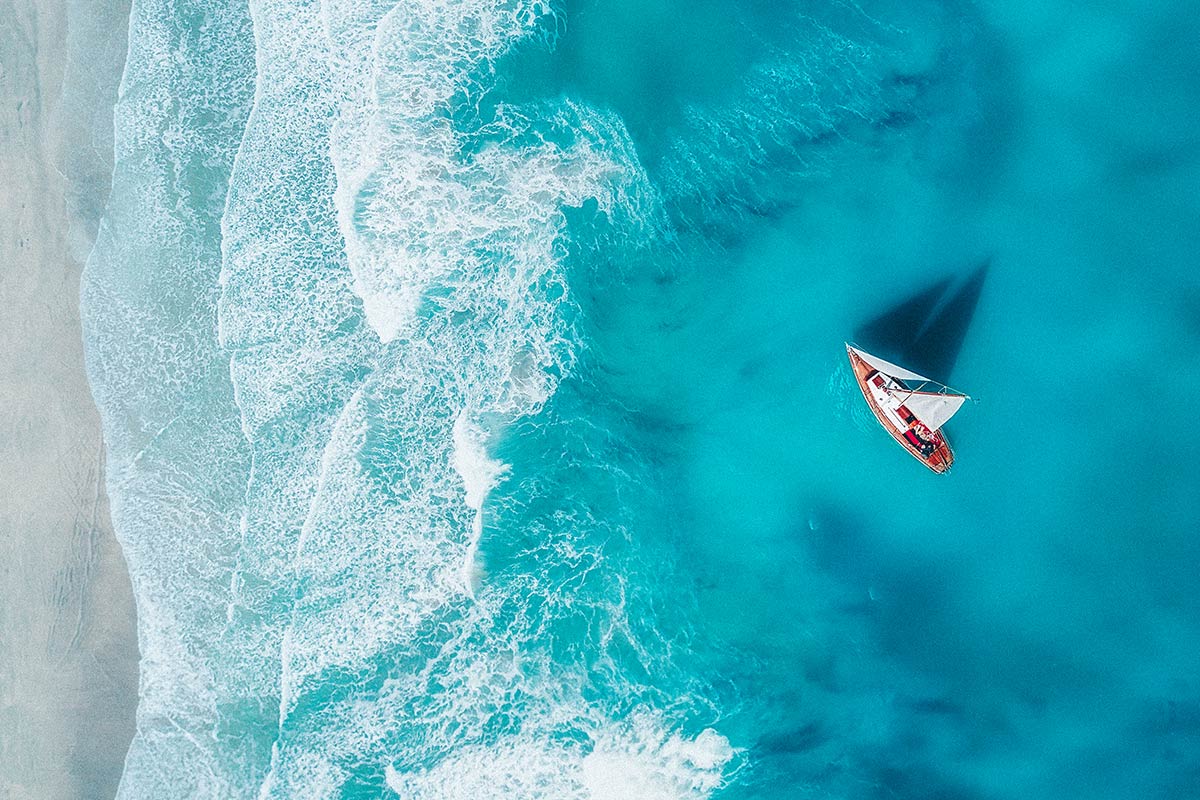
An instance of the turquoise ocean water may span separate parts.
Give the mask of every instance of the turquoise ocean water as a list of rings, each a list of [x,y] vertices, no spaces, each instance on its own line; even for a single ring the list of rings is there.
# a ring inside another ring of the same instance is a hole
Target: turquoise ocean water
[[[895,2],[374,0],[136,0],[119,105],[113,196],[82,286],[90,378],[105,421],[113,513],[137,593],[142,667],[139,725],[121,784],[121,798],[1200,798],[1200,505],[1188,387],[1200,336],[1196,16],[1186,3]],[[842,344],[883,313],[944,280],[960,285],[987,264],[977,302],[923,349],[946,370],[937,376],[979,398],[946,427],[959,457],[951,476],[930,475],[879,430],[852,384]]]

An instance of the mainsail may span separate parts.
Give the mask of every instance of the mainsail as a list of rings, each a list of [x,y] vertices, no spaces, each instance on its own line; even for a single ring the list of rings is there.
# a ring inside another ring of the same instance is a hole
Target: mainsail
[[[879,371],[894,378],[924,382],[933,382],[931,379],[872,355],[851,346],[850,349],[861,359]]]
[[[903,401],[906,407],[932,431],[937,430],[957,413],[967,398],[965,395],[957,394],[925,392],[904,392],[893,390],[892,395]]]

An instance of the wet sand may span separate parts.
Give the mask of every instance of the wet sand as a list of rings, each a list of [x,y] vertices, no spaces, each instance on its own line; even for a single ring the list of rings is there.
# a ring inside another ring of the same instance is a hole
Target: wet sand
[[[137,698],[137,646],[134,604],[125,563],[112,532],[104,486],[101,426],[85,376],[79,316],[79,279],[108,190],[112,156],[112,110],[124,57],[129,4],[48,5],[31,0],[0,0],[0,487],[0,765],[0,798],[101,798],[114,796],[133,731]]]

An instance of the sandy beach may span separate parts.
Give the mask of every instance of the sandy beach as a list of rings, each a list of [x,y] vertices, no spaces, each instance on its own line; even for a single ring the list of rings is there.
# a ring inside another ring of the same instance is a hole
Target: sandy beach
[[[105,494],[100,424],[85,375],[79,316],[79,279],[108,192],[112,155],[112,110],[125,52],[128,2],[90,6],[0,0],[0,410],[0,708],[0,798],[105,798],[115,794],[133,731],[137,698],[137,646],[134,604],[125,563],[112,531]]]

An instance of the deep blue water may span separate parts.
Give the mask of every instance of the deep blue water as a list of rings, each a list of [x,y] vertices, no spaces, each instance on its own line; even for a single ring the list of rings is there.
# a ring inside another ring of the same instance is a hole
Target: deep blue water
[[[145,2],[136,3],[117,125],[117,169],[105,224],[83,282],[90,378],[106,424],[114,517],[138,595],[143,697],[120,797],[695,798],[1200,798],[1200,492],[1190,463],[1198,443],[1186,400],[1200,326],[1196,18],[1185,4],[961,2],[390,2]],[[842,342],[857,337],[863,346],[908,353],[978,399],[946,426],[958,458],[950,476],[930,475],[879,430],[852,383]],[[966,285],[968,296],[922,336],[911,307]]]

